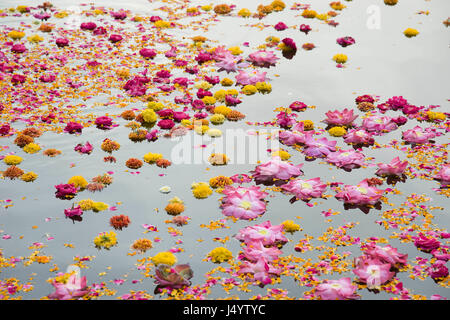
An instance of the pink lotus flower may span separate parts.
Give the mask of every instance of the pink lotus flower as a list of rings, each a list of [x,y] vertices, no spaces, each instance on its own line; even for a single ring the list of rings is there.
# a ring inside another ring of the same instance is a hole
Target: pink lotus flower
[[[95,121],[95,126],[96,124],[97,128],[107,130],[111,129],[113,123],[111,118],[107,116],[99,116],[101,117],[97,117]]]
[[[340,38],[337,39],[337,43],[343,47],[346,47],[351,45],[355,43],[355,41],[352,37],[348,36]]]
[[[248,175],[244,174],[236,174],[230,177],[230,179],[235,183],[239,183],[239,184],[251,182],[252,180]]]
[[[373,145],[375,141],[372,135],[363,129],[350,129],[344,137],[344,142],[348,144],[361,145]]]
[[[337,141],[330,141],[324,137],[322,138],[317,139],[312,137],[313,136],[307,136],[305,140],[306,149],[304,151],[305,155],[309,157],[317,158],[321,158],[325,157],[330,153],[335,151],[336,147]]]
[[[279,58],[271,51],[267,51],[261,50],[250,54],[247,60],[250,61],[253,65],[261,67],[267,67],[274,66]]]
[[[16,53],[22,53],[28,50],[27,49],[23,44],[14,44],[11,48],[11,52]]]
[[[90,31],[94,30],[97,26],[94,22],[83,22],[85,23],[81,23],[80,28],[83,30],[90,30]]]
[[[90,154],[93,150],[93,146],[88,142],[86,142],[83,146],[81,143],[76,145],[74,149],[76,151],[83,154]]]
[[[445,262],[443,261],[438,261],[434,263],[430,266],[429,273],[432,279],[436,281],[442,280],[448,276],[449,275],[449,271],[447,267],[445,266]]]
[[[450,186],[450,164],[444,164],[438,173],[433,178],[441,182],[441,187],[446,188]]]
[[[289,113],[284,111],[280,111],[277,115],[277,121],[276,123],[282,128],[289,128],[295,124],[297,120],[293,119],[298,115],[294,114],[289,114]]]
[[[69,40],[66,38],[58,38],[57,40],[56,38],[56,42],[55,40],[57,46],[60,47],[64,47],[69,45]]]
[[[253,275],[252,281],[260,281],[262,287],[263,286],[271,283],[271,279],[270,274],[279,275],[282,270],[278,268],[274,268],[273,266],[269,264],[263,259],[259,259],[256,263],[253,263],[246,261],[241,265],[239,271],[238,269],[238,274],[245,274],[249,273]]]
[[[436,134],[430,130],[428,128],[424,130],[419,126],[415,126],[414,128],[403,132],[402,135],[403,140],[407,142],[417,144],[421,144],[429,142],[430,139],[435,138]]]
[[[193,276],[193,272],[189,265],[190,264],[180,264],[173,267],[163,264],[159,264],[155,271],[155,283],[160,287],[167,287],[173,289],[178,289],[186,286],[190,286],[191,283],[190,280]]]
[[[419,235],[420,236],[415,238],[414,245],[420,250],[426,252],[430,252],[440,247],[441,243],[437,240],[434,238],[427,238],[424,234],[420,233]]]
[[[397,96],[390,98],[386,103],[386,105],[391,109],[395,111],[399,109],[402,109],[409,104],[406,99],[405,99],[401,96],[398,97]]]
[[[239,195],[235,193],[231,196],[227,196],[221,206],[222,212],[225,216],[232,216],[236,218],[245,220],[254,219],[262,215],[266,210],[266,206],[265,202],[261,201],[257,196],[252,193],[247,191],[243,195]]]
[[[71,199],[77,194],[78,190],[73,184],[58,184],[60,185],[55,185],[55,188],[58,190],[55,192],[55,196],[60,199]]]
[[[289,107],[291,110],[296,112],[303,111],[306,109],[307,109],[307,105],[304,103],[299,101],[295,101],[289,105]]]
[[[295,179],[290,181],[286,184],[281,186],[282,189],[287,192],[294,195],[297,198],[302,200],[307,201],[313,198],[320,198],[328,186],[322,182],[319,177],[307,180]]]
[[[351,126],[353,122],[358,116],[353,114],[353,110],[344,109],[343,111],[336,110],[334,111],[329,111],[326,113],[327,119],[324,120],[324,122],[330,125],[343,126]]]
[[[338,280],[326,280],[316,286],[315,296],[318,297],[322,300],[355,300],[361,298],[356,294],[357,286],[352,284],[351,278],[346,278],[342,278]]]
[[[233,72],[237,72],[238,70],[239,65],[238,65],[242,58],[239,56],[235,56],[228,51],[219,56],[216,55],[214,59],[217,61],[216,66],[217,67],[219,68],[218,71],[225,71],[228,73]]]
[[[64,132],[67,132],[71,134],[76,133],[81,133],[83,128],[84,127],[80,124],[75,122],[68,122],[66,125],[65,129],[64,127]]]
[[[284,22],[280,22],[275,25],[274,26],[275,30],[280,31],[282,31],[288,28],[288,27]]]
[[[312,136],[312,132],[294,131],[286,130],[288,131],[280,131],[278,135],[280,142],[288,146],[292,146],[296,144],[303,144],[305,143],[307,138]]]
[[[69,218],[77,217],[81,217],[83,213],[83,212],[80,206],[75,207],[71,206],[73,207],[69,209],[65,209],[64,212],[65,216]]]
[[[302,164],[295,166],[287,162],[283,161],[278,157],[274,157],[273,159],[267,162],[256,167],[254,171],[251,172],[255,181],[257,184],[264,183],[273,183],[273,179],[287,180],[293,177],[296,177],[303,174],[302,170],[300,168],[304,165]]]
[[[408,254],[401,254],[394,248],[389,245],[385,246],[386,247],[381,247],[375,244],[369,244],[364,254],[374,259],[376,259],[384,263],[389,263],[392,267],[396,267],[400,265],[407,265]]]
[[[355,185],[345,185],[344,190],[336,194],[336,198],[340,201],[342,201],[347,204],[362,205],[372,205],[376,204],[383,195],[384,191],[368,185],[367,180],[362,180],[359,184]]]
[[[278,259],[279,255],[282,254],[282,251],[275,247],[271,247],[267,248],[259,241],[248,243],[243,252],[243,257],[251,261],[257,261],[263,259],[268,262]]]
[[[257,70],[250,71],[246,72],[247,71],[240,70],[238,75],[234,78],[236,78],[236,84],[244,85],[253,85],[257,83],[258,82],[265,82],[266,80],[266,76],[267,72],[260,72]]]
[[[392,279],[395,274],[394,272],[390,272],[391,264],[389,263],[384,264],[380,261],[366,256],[363,256],[355,259],[355,263],[356,267],[353,271],[359,278],[358,280],[363,283],[367,285],[368,289],[379,289],[381,285],[385,284]]]
[[[366,131],[373,132],[381,133],[384,132],[389,132],[394,130],[397,129],[397,123],[393,122],[391,118],[387,116],[373,116],[366,118],[363,121],[362,126]]]
[[[48,298],[58,300],[64,300],[77,299],[82,297],[89,293],[90,291],[86,285],[86,277],[79,278],[79,275],[74,274],[69,277],[66,284],[53,281],[52,284],[56,291],[49,295],[48,294]]]
[[[235,238],[247,244],[257,242],[261,242],[265,246],[273,246],[277,244],[284,244],[289,240],[282,234],[283,225],[278,225],[272,226],[271,221],[267,221],[259,225],[250,226],[240,230]]]
[[[269,194],[265,192],[260,190],[260,187],[256,186],[244,187],[239,186],[237,187],[230,186],[226,186],[222,192],[226,197],[224,198],[223,203],[226,203],[228,200],[228,198],[237,197],[241,197],[246,194],[249,194],[252,198],[260,200],[262,200]],[[247,182],[251,182],[251,179],[248,181]],[[247,177],[249,176],[243,175]]]
[[[375,174],[381,176],[402,176],[409,163],[408,162],[408,161],[401,162],[399,157],[396,157],[388,164],[379,163],[377,164],[379,168]]]
[[[333,164],[338,167],[343,169],[347,171],[351,171],[353,169],[361,167],[364,163],[365,156],[361,153],[350,150],[340,150],[338,151],[329,153],[326,158],[326,161]]]
[[[147,59],[153,59],[157,54],[156,50],[152,49],[144,48],[140,50],[139,53],[141,56]]]

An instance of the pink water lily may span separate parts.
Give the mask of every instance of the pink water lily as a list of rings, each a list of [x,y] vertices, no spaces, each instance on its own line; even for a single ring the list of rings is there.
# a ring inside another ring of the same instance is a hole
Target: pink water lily
[[[266,76],[267,72],[260,72],[257,70],[250,71],[246,71],[240,70],[238,75],[234,78],[236,78],[236,84],[241,85],[253,85],[257,83],[258,82],[265,82],[266,80]]]
[[[254,219],[262,215],[266,210],[266,206],[265,202],[261,201],[257,196],[247,191],[242,195],[237,195],[236,193],[231,196],[227,196],[225,202],[221,205],[222,213],[226,216],[232,216],[236,218],[245,220]]]
[[[335,197],[340,201],[342,201],[347,204],[362,205],[373,205],[377,203],[383,195],[384,191],[368,185],[367,180],[362,180],[359,184],[355,185],[345,185],[343,190],[337,193]]]
[[[268,193],[260,190],[260,187],[256,186],[244,187],[239,186],[237,187],[230,186],[226,186],[222,192],[225,196],[223,200],[224,203],[228,201],[229,198],[236,197],[241,197],[246,194],[247,194],[251,195],[254,199],[263,200],[267,195],[268,197]],[[247,181],[250,182],[251,180]]]
[[[442,245],[439,241],[432,237],[428,238],[424,234],[420,233],[418,237],[415,237],[414,245],[420,250],[424,251],[425,252],[430,252],[440,247]]]
[[[377,164],[379,168],[376,173],[376,175],[383,176],[401,176],[404,172],[409,164],[407,160],[402,162],[399,157],[395,157],[389,164],[379,163]]]
[[[189,265],[190,264],[180,264],[173,267],[163,264],[159,264],[155,271],[155,283],[160,287],[168,287],[174,289],[182,288],[191,284],[190,280],[193,276],[193,272]]]
[[[348,277],[346,278],[342,278],[338,280],[326,280],[316,286],[314,295],[322,300],[355,300],[360,298],[360,296],[356,294],[357,286],[352,284],[352,280]]]
[[[382,262],[391,264],[391,266],[398,266],[407,264],[408,254],[402,254],[397,251],[397,249],[389,245],[384,246],[386,247],[381,247],[375,244],[371,243],[367,247],[365,251],[365,255],[372,257],[373,259],[377,259]]]
[[[282,233],[283,229],[283,225],[272,225],[270,221],[267,221],[259,225],[250,226],[240,230],[236,236],[236,239],[243,241],[247,244],[257,241],[261,241],[264,246],[272,246],[278,244],[285,244],[288,240]]]
[[[76,151],[83,154],[90,154],[93,150],[93,146],[88,142],[87,141],[84,145],[82,144],[81,143],[76,145],[74,149]]]
[[[254,281],[260,281],[261,285],[263,286],[271,283],[271,274],[275,275],[279,275],[282,270],[278,268],[276,268],[269,264],[264,259],[260,259],[255,263],[251,263],[253,262],[246,261],[239,267],[238,274],[246,274],[248,273],[253,274],[253,278],[250,278]]]
[[[353,150],[341,150],[329,153],[326,158],[326,161],[333,164],[338,167],[343,169],[347,171],[351,171],[353,169],[361,167],[364,163],[365,156],[361,153],[357,152]]]
[[[308,131],[307,132],[290,130],[282,130],[284,131],[280,131],[278,135],[280,142],[288,146],[292,146],[296,144],[303,144],[306,142],[307,138],[312,136],[313,133]]]
[[[322,138],[317,139],[311,136],[308,136],[305,141],[306,148],[304,151],[305,155],[309,157],[317,158],[321,158],[325,157],[330,153],[335,151],[337,142],[333,140],[331,141],[324,137]]]
[[[403,132],[402,135],[403,140],[407,142],[417,144],[421,144],[429,142],[429,140],[434,138],[436,135],[434,132],[427,128],[425,130],[419,126],[415,126],[414,128]]]
[[[437,174],[434,177],[435,180],[437,180],[441,183],[441,187],[444,188],[448,188],[450,185],[450,164],[444,164]]]
[[[259,241],[255,241],[253,242],[247,243],[243,250],[243,257],[251,261],[257,261],[263,259],[268,262],[272,262],[272,261],[277,259],[282,253],[282,251],[275,247],[266,247]]]
[[[348,144],[361,145],[373,145],[375,141],[373,137],[370,133],[363,129],[350,129],[344,137],[344,142]]]
[[[261,67],[267,67],[274,66],[279,58],[271,51],[267,51],[261,50],[250,54],[247,60],[250,61],[253,65]]]
[[[345,109],[341,111],[337,110],[333,111],[328,111],[326,114],[327,118],[323,121],[326,123],[330,125],[343,126],[351,126],[353,122],[358,116],[353,114],[353,110],[349,110],[345,108]]]
[[[321,181],[319,177],[307,180],[295,179],[290,181],[286,184],[281,186],[282,190],[290,194],[292,194],[297,198],[302,200],[307,201],[313,198],[318,198],[322,197],[323,193],[326,189],[327,185]]]
[[[371,116],[369,117],[364,119],[362,124],[362,128],[369,132],[374,132],[378,133],[389,132],[397,129],[398,127],[396,123],[392,121],[391,117],[385,116]]]
[[[72,208],[66,209],[64,211],[65,216],[69,218],[75,217],[79,217],[84,214],[80,206],[74,207],[72,205]]]
[[[55,292],[49,295],[48,294],[48,298],[58,300],[63,300],[78,299],[88,294],[90,290],[88,289],[87,284],[86,277],[79,278],[75,273],[68,278],[67,283],[52,282],[53,287],[55,288]]]
[[[257,184],[264,183],[273,183],[274,179],[285,180],[302,175],[303,173],[300,168],[304,165],[302,164],[296,166],[282,160],[278,157],[274,157],[269,161],[256,167],[254,171],[251,172],[253,177]]]
[[[389,281],[394,277],[395,273],[390,271],[391,267],[391,263],[382,263],[380,260],[371,258],[366,256],[362,256],[355,259],[355,263],[356,267],[353,271],[359,278],[358,280],[363,283],[367,285],[368,289],[379,289],[381,285],[385,284]]]

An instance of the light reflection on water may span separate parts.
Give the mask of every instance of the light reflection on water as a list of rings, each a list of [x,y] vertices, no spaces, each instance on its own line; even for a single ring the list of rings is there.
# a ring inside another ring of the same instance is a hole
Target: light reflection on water
[[[44,160],[41,154],[27,155],[21,167],[26,171],[32,170],[39,173],[37,182],[28,184],[2,179],[0,186],[0,199],[13,198],[14,207],[0,211],[0,228],[14,237],[10,240],[1,240],[5,255],[28,256],[31,252],[26,248],[34,242],[41,241],[47,245],[43,252],[53,257],[52,262],[64,269],[76,255],[96,255],[89,269],[82,270],[89,283],[113,280],[128,275],[127,280],[122,286],[117,286],[118,296],[132,290],[154,290],[153,279],[145,279],[137,284],[131,284],[131,280],[143,278],[135,268],[136,257],[126,256],[133,241],[140,237],[161,237],[160,241],[145,256],[173,248],[176,239],[166,233],[167,225],[163,222],[168,218],[163,209],[169,199],[176,195],[185,201],[187,215],[191,217],[189,224],[181,228],[184,252],[177,253],[178,261],[190,263],[194,271],[193,284],[203,283],[205,273],[212,269],[212,263],[202,261],[207,253],[220,244],[212,241],[213,237],[233,236],[241,227],[270,220],[274,225],[301,215],[300,224],[303,230],[289,237],[292,241],[284,246],[283,251],[287,254],[294,253],[293,247],[304,233],[318,238],[330,226],[338,226],[351,221],[360,222],[349,234],[363,239],[373,236],[389,238],[391,234],[374,223],[382,212],[373,210],[366,216],[358,210],[343,211],[343,204],[331,198],[310,209],[301,202],[290,205],[288,196],[278,195],[270,198],[266,214],[254,222],[227,223],[231,228],[211,231],[199,228],[200,224],[221,218],[217,193],[205,200],[194,199],[189,188],[193,181],[206,181],[215,176],[249,172],[255,166],[247,164],[219,167],[207,165],[174,165],[165,170],[145,165],[138,176],[125,172],[124,162],[131,157],[141,157],[149,151],[170,155],[174,143],[161,137],[156,143],[132,143],[128,138],[129,129],[122,127],[126,122],[121,119],[115,119],[122,126],[106,132],[91,128],[84,129],[82,136],[45,134],[38,139],[43,148],[55,148],[62,151],[62,155]],[[275,115],[273,108],[288,105],[296,99],[318,108],[300,114],[300,119],[311,119],[317,126],[328,109],[354,108],[354,99],[357,95],[370,94],[380,95],[383,102],[392,96],[403,96],[414,105],[440,104],[443,110],[448,109],[448,88],[446,80],[449,68],[447,35],[449,31],[441,24],[447,17],[448,2],[440,1],[429,3],[414,0],[400,2],[395,8],[381,6],[381,30],[370,30],[365,27],[367,3],[357,2],[346,3],[348,7],[336,20],[341,23],[336,29],[317,21],[309,22],[313,27],[313,32],[306,36],[297,30],[276,31],[270,27],[262,31],[242,25],[261,21],[225,18],[204,35],[229,47],[249,40],[251,48],[263,42],[268,35],[293,37],[299,48],[303,42],[313,42],[318,47],[309,53],[300,49],[292,60],[281,59],[277,67],[267,70],[274,90],[270,95],[245,97],[238,109],[246,115],[245,121],[270,121]],[[84,214],[82,223],[75,223],[63,217],[63,211],[73,202],[57,200],[54,196],[54,185],[66,182],[72,175],[82,175],[88,179],[107,171],[114,171],[114,182],[100,193],[81,192],[74,200],[90,198],[113,205],[118,201],[122,202],[118,210]],[[353,184],[373,175],[375,168],[353,170],[351,174],[316,162],[305,162],[303,169],[306,178],[318,177]],[[23,297],[28,299],[46,296],[52,287],[44,281],[51,276],[48,265],[35,264],[31,267],[6,268],[2,273],[3,278],[14,277],[24,280],[33,272],[37,273],[35,289]],[[117,213],[130,216],[132,223],[126,230],[117,232],[119,245],[108,251],[95,249],[92,241],[97,234],[110,229],[109,218]],[[434,182],[409,180],[398,187],[404,194],[423,193],[430,195],[435,206],[447,206],[449,201],[430,190],[438,185]],[[449,292],[428,279],[423,282],[410,280],[406,274],[398,274],[405,286],[417,293],[429,296],[436,293],[445,296]],[[121,2],[95,1],[95,5],[135,10],[140,14],[156,14],[147,1],[127,1]],[[119,142],[122,148],[113,154],[117,159],[117,164],[104,164],[100,143],[107,137]],[[283,13],[273,14],[262,21],[272,25],[280,21],[295,26],[305,21],[289,12],[287,16]],[[365,154],[376,158],[375,163],[389,161],[396,156],[392,151],[365,149]],[[429,257],[419,252],[411,245],[392,240],[391,244],[411,257]],[[289,296],[300,297],[308,288],[301,287],[289,280],[284,280],[281,287],[289,290]],[[74,145],[89,140],[94,146],[94,152],[90,156],[80,155],[73,151]],[[346,70],[335,68],[331,57],[341,51],[349,56]],[[381,144],[401,138],[401,131],[416,125],[410,124],[377,140]],[[336,38],[349,35],[356,39],[356,45],[346,48],[339,47],[335,42]],[[413,39],[406,39],[401,32],[408,27],[418,25],[420,29],[420,36]],[[331,208],[343,212],[327,224],[320,212]],[[448,227],[449,219],[444,214],[436,213],[435,223],[442,228]],[[387,294],[375,295],[366,291],[359,291],[365,299],[389,299]],[[239,241],[232,239],[225,244],[236,256],[240,249]],[[143,235],[143,223],[159,226],[159,232]],[[100,107],[87,112],[119,114],[122,110]],[[226,123],[219,128],[259,128],[245,126],[242,121],[237,123]],[[323,11],[329,10],[328,1],[315,1],[313,7]],[[304,155],[292,152],[292,163],[304,163]],[[11,146],[10,151],[19,151],[10,138],[3,138],[1,144]],[[74,6],[74,1],[52,1],[58,7]],[[243,298],[267,292],[256,288],[249,294],[236,293]],[[162,185],[171,185],[172,193],[164,195],[158,191]],[[352,251],[355,257],[360,255],[359,247],[353,246],[339,251]],[[391,196],[389,200],[398,205],[404,200],[404,196]],[[8,18],[0,22],[12,26],[20,20]],[[16,1],[2,1],[2,7],[17,6]],[[209,298],[226,296],[215,288]],[[253,10],[259,1],[245,1],[246,6]],[[430,16],[415,15],[418,10],[430,10]],[[97,274],[106,270],[108,266],[113,267],[104,278]],[[74,243],[75,249],[64,248],[63,243]],[[303,253],[304,258],[315,258],[315,254]],[[182,30],[182,34],[191,36],[199,34]],[[51,241],[44,240],[47,233],[56,239]],[[439,137],[435,142],[444,143],[446,137]],[[22,1],[23,5],[36,4],[32,1]],[[338,146],[348,148],[340,139]],[[53,217],[50,222],[43,222],[48,217]],[[159,173],[167,174],[160,178]]]

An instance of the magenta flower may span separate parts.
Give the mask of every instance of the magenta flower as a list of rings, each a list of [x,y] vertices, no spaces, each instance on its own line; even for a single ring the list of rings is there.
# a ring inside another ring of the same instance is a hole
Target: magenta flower
[[[198,64],[201,64],[207,62],[211,60],[213,60],[213,55],[205,51],[201,52],[200,52],[195,58],[196,62],[197,60]]]
[[[347,204],[362,205],[372,205],[376,204],[383,195],[384,191],[368,185],[367,181],[363,179],[359,184],[355,185],[345,185],[344,190],[336,194],[336,198],[340,201],[342,201]]]
[[[322,197],[323,193],[326,189],[327,185],[322,182],[318,176],[317,178],[306,180],[297,179],[291,180],[286,184],[281,186],[282,189],[288,193],[294,195],[295,197],[304,201],[308,201],[313,198],[318,198]]]
[[[438,173],[433,178],[439,181],[440,181],[441,185],[442,188],[446,188],[450,186],[450,164],[444,164]]]
[[[397,249],[392,247],[388,245],[384,247],[381,247],[375,244],[369,244],[365,254],[373,259],[376,259],[384,263],[389,263],[393,267],[401,265],[406,265],[408,257],[408,254],[400,254]]]
[[[356,294],[357,286],[352,284],[352,279],[348,278],[342,278],[338,280],[326,280],[316,286],[316,289],[314,295],[322,300],[355,300],[361,298]]]
[[[153,59],[157,54],[156,50],[152,49],[144,48],[140,50],[139,53],[141,56],[147,59]]]
[[[293,52],[297,51],[297,47],[296,44],[293,39],[289,38],[284,38],[283,40],[282,38],[282,42],[286,47],[286,49],[284,50],[295,51]]]
[[[353,122],[358,116],[353,114],[353,110],[349,110],[345,108],[343,111],[336,110],[334,111],[328,111],[326,114],[327,118],[323,121],[329,125],[344,126],[351,126]]]
[[[296,144],[304,144],[307,138],[312,136],[312,132],[294,131],[287,130],[285,131],[280,131],[278,135],[280,142],[288,146],[292,146]],[[302,124],[304,123],[299,122]]]
[[[189,115],[185,113],[180,111],[181,112],[173,112],[173,117],[174,121],[179,122],[180,122],[185,119],[189,119],[190,117]]]
[[[246,192],[242,195],[238,195],[235,193],[231,196],[227,196],[222,205],[221,204],[222,213],[226,216],[232,216],[239,219],[247,220],[254,219],[264,214],[266,210],[266,204],[253,194],[249,192]]]
[[[247,60],[250,61],[253,65],[261,67],[267,67],[274,66],[279,58],[271,51],[267,51],[261,50],[250,54]]]
[[[277,124],[282,128],[287,128],[285,129],[292,127],[295,123],[296,125],[296,121],[294,118],[298,116],[295,114],[289,114],[289,113],[284,111],[280,111],[277,115]]]
[[[153,23],[157,21],[162,20],[162,18],[158,16],[151,16],[150,18],[150,22],[151,22]]]
[[[14,44],[11,48],[11,52],[16,53],[22,53],[28,50],[27,49],[25,46],[26,45],[21,44]]]
[[[165,52],[165,57],[170,58],[176,57],[177,55],[177,48],[174,46],[172,46],[171,49]]]
[[[39,80],[42,82],[46,83],[50,83],[55,81],[56,77],[55,75],[51,74],[48,74],[40,76]]]
[[[93,22],[83,22],[85,23],[81,23],[80,28],[83,30],[87,30],[91,31],[95,29],[98,26]]]
[[[378,260],[370,258],[366,256],[363,256],[355,259],[355,263],[356,267],[353,271],[359,278],[358,280],[363,283],[367,285],[368,289],[379,289],[381,285],[385,284],[392,279],[395,274],[394,272],[390,272],[391,266],[390,262],[385,264]]]
[[[364,145],[368,146],[369,145],[373,145],[375,141],[372,135],[363,129],[350,129],[344,137],[344,142],[348,144],[360,145]]]
[[[232,95],[227,94],[226,96],[225,94],[225,102],[227,106],[235,106],[243,102],[241,100],[237,98]]]
[[[263,259],[268,262],[272,262],[274,260],[278,259],[279,255],[282,254],[282,251],[275,247],[266,247],[259,241],[257,241],[248,243],[243,250],[243,257],[251,261],[257,261]]]
[[[83,212],[80,206],[75,207],[71,206],[73,207],[69,209],[65,209],[64,212],[65,216],[69,218],[77,217],[81,217],[83,213]]]
[[[173,267],[163,264],[159,264],[155,271],[155,283],[160,287],[167,287],[173,289],[178,289],[186,286],[190,286],[191,283],[190,280],[193,276],[193,272],[189,265],[190,264],[180,264]]]
[[[305,24],[301,24],[299,29],[300,31],[305,33],[306,35],[312,30],[310,26]]]
[[[227,199],[233,197],[241,197],[246,194],[248,194],[254,198],[254,199],[263,200],[268,194],[265,192],[260,190],[260,187],[256,186],[244,187],[239,186],[237,187],[230,186],[226,186],[222,192],[226,197],[224,198],[223,203],[227,202]],[[247,179],[248,180],[248,176],[246,175],[242,175],[245,176]],[[251,182],[251,178],[249,181],[246,182]]]
[[[11,128],[9,124],[4,124],[0,126],[0,136],[5,136],[10,133]]]
[[[420,250],[426,252],[430,252],[440,247],[441,243],[437,240],[434,238],[427,238],[424,234],[420,233],[419,235],[420,236],[415,238],[414,245]]]
[[[64,127],[64,132],[67,132],[71,134],[76,133],[81,133],[83,128],[83,127],[80,123],[72,122],[68,122],[66,125],[65,129]]]
[[[146,139],[149,141],[156,141],[158,138],[157,133],[160,132],[156,129],[154,129],[152,130],[146,134]]]
[[[103,27],[101,26],[97,28],[95,28],[94,32],[93,30],[93,35],[103,35],[107,34],[107,30]]]
[[[205,76],[204,80],[213,85],[215,85],[219,83],[220,83],[220,79],[219,76],[215,76],[209,77],[210,76]]]
[[[288,27],[284,22],[280,22],[275,25],[274,26],[275,30],[280,31],[282,31],[288,28]]]
[[[274,157],[273,159],[263,164],[257,166],[254,171],[250,171],[254,179],[257,184],[263,183],[264,184],[269,183],[269,184],[274,182],[274,179],[283,180],[287,180],[293,177],[299,176],[303,174],[302,170],[300,168],[304,165],[302,164],[295,166],[287,162],[283,161],[278,157]]]
[[[121,10],[117,12],[110,12],[111,15],[114,19],[119,20],[124,20],[127,16],[126,12],[122,10]]]
[[[402,116],[399,116],[395,118],[392,118],[393,123],[394,122],[399,126],[406,124],[406,123],[408,120],[407,118]]]
[[[149,78],[145,77],[136,76],[132,79],[127,81],[127,82],[124,86],[124,88],[130,96],[141,96],[146,94],[146,89],[147,91],[146,84],[151,81],[150,80]]]
[[[235,238],[247,244],[257,242],[261,242],[265,246],[273,246],[279,244],[285,244],[288,240],[282,233],[283,229],[283,225],[278,225],[272,226],[271,221],[267,221],[259,225],[256,225],[247,227],[240,230]]]
[[[175,125],[174,121],[170,119],[163,119],[165,120],[161,120],[156,124],[162,129],[170,129],[174,127]]]
[[[434,263],[430,266],[429,273],[432,279],[436,281],[442,280],[448,276],[449,275],[449,271],[447,267],[445,266],[445,262],[443,261],[438,261]]]
[[[14,74],[11,78],[11,83],[15,85],[20,83],[21,84],[25,82],[26,80],[26,76],[18,74]]]
[[[304,111],[306,108],[307,110],[307,105],[304,103],[299,101],[295,101],[289,105],[289,108],[293,111],[297,112]]]
[[[307,148],[304,151],[305,155],[309,157],[317,158],[321,158],[325,157],[330,153],[335,151],[336,147],[337,141],[330,141],[324,137],[322,138],[317,139],[312,137],[313,136],[307,136],[305,140],[305,144]]]
[[[159,111],[157,111],[158,116],[162,119],[166,119],[171,118],[173,117],[174,111],[171,109],[163,109]]]
[[[218,71],[225,71],[228,73],[233,72],[237,72],[238,70],[238,64],[241,60],[241,57],[239,56],[236,57],[227,50],[225,50],[227,51],[219,56],[216,55],[214,59],[217,61],[216,66],[217,67],[219,68]]]
[[[415,126],[414,128],[403,132],[402,135],[403,140],[404,140],[409,143],[418,144],[423,144],[429,142],[430,139],[435,138],[436,134],[428,128],[424,130],[419,126]]]
[[[239,184],[251,182],[252,180],[248,175],[244,174],[236,174],[230,177],[230,179],[235,183],[239,183]]]
[[[58,47],[64,47],[69,45],[69,40],[66,38],[57,38],[55,42]]]
[[[115,43],[119,42],[119,41],[123,40],[123,37],[120,35],[116,34],[112,34],[111,36],[110,34],[109,40],[110,42]]]
[[[375,174],[377,175],[384,176],[402,176],[408,165],[408,161],[401,162],[399,157],[396,157],[388,164],[379,163],[377,164],[379,168]]]
[[[111,129],[113,123],[111,118],[107,116],[100,116],[95,119],[95,126],[96,124],[97,128],[107,130]]]
[[[361,95],[363,96],[358,96],[355,100],[356,104],[358,104],[364,102],[374,103],[375,101],[375,100],[372,96],[368,95]]]
[[[340,38],[337,39],[337,43],[343,47],[346,47],[351,45],[355,43],[355,42],[354,38],[350,37],[351,36],[348,36]]]
[[[282,270],[278,268],[276,268],[269,264],[263,259],[259,259],[256,263],[246,261],[239,267],[238,274],[245,274],[249,273],[253,275],[252,281],[260,281],[262,287],[263,286],[271,283],[271,274],[278,275],[280,274]]]
[[[326,158],[326,161],[333,164],[339,168],[341,168],[347,171],[361,167],[364,163],[365,156],[361,153],[351,150],[340,150],[338,151],[329,153]]]
[[[247,71],[240,70],[238,75],[234,78],[236,78],[236,84],[239,84],[244,86],[247,85],[253,85],[257,83],[258,82],[265,82],[267,72],[260,72],[257,70],[250,71],[246,72]]]
[[[401,96],[398,97],[397,96],[390,98],[386,103],[386,105],[391,109],[395,111],[399,109],[402,109],[409,104],[406,99],[405,99]]]
[[[391,118],[387,116],[371,116],[369,117],[364,119],[362,124],[362,128],[369,132],[375,132],[380,133],[385,132],[389,132],[394,130],[397,129],[397,123],[393,122]]]
[[[89,293],[90,291],[86,285],[86,277],[79,278],[75,273],[68,278],[67,283],[51,282],[56,291],[49,295],[48,294],[48,298],[58,300],[64,300],[77,299],[82,297]]]
[[[74,149],[76,151],[83,154],[90,154],[93,150],[93,146],[88,142],[86,142],[83,146],[81,143],[76,145]]]
[[[77,194],[78,190],[73,184],[58,184],[60,185],[55,185],[55,188],[58,190],[55,192],[55,196],[60,199],[71,199]]]

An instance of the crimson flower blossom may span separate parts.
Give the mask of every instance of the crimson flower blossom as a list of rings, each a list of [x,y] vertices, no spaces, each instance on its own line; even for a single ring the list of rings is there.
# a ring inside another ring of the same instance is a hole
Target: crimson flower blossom
[[[71,134],[76,133],[81,133],[83,128],[84,127],[80,124],[75,122],[68,122],[66,125],[65,129],[64,127],[64,132],[67,132]]]

